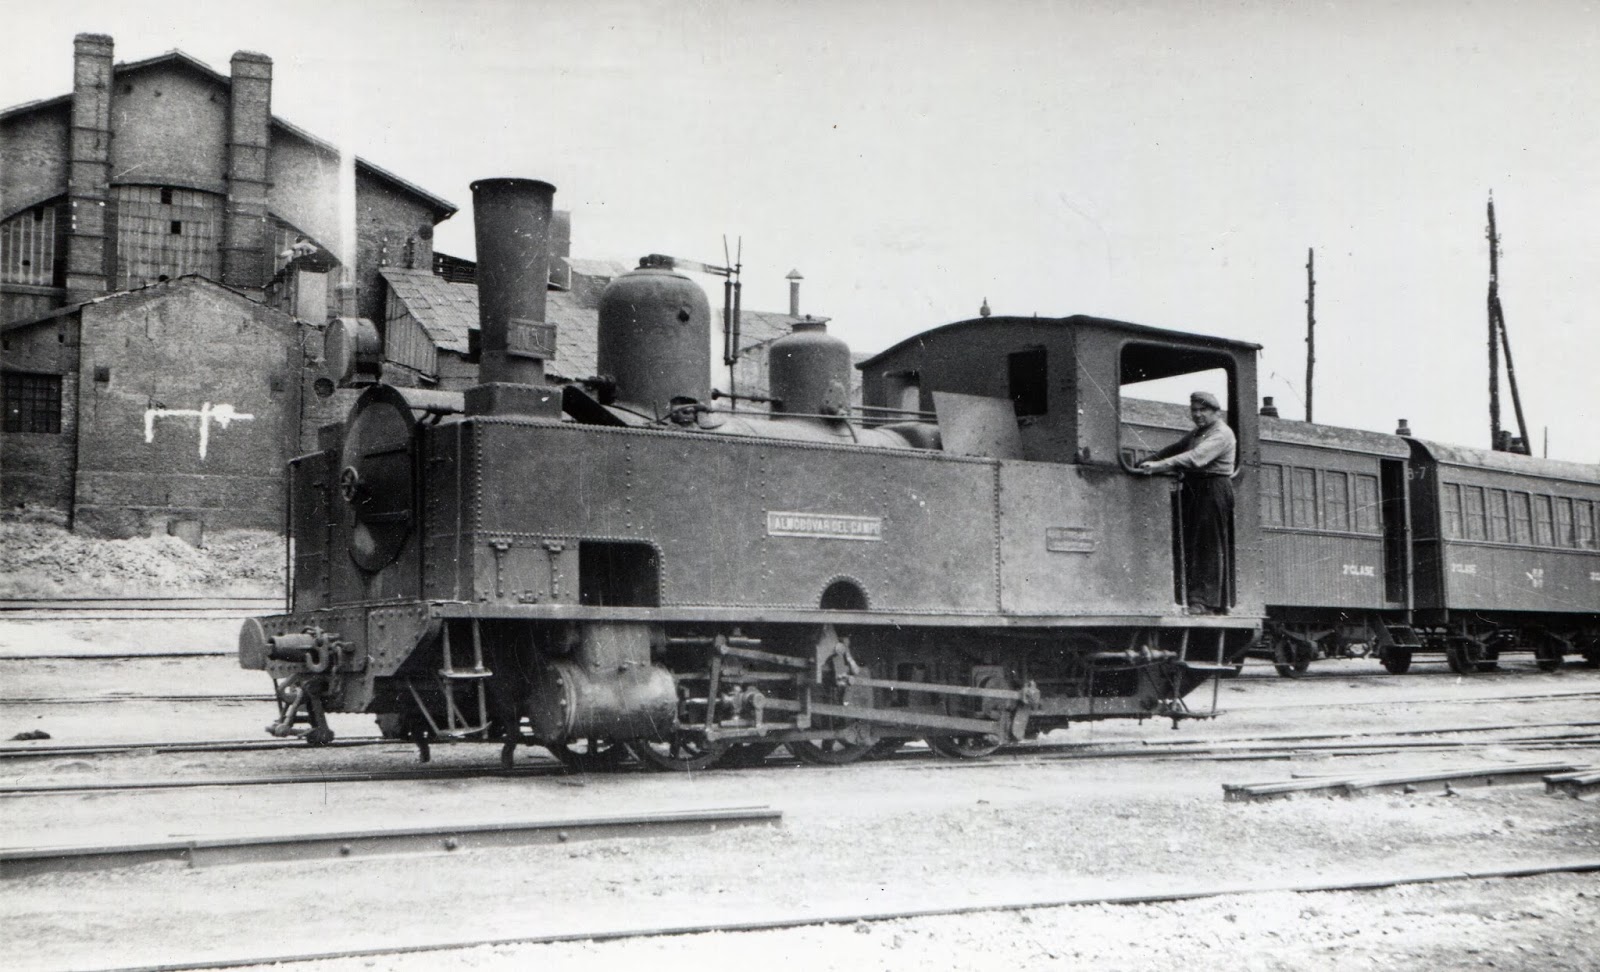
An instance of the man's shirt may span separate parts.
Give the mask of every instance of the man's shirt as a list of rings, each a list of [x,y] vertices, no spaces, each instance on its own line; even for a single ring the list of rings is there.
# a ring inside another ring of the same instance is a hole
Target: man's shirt
[[[1235,467],[1237,447],[1235,433],[1220,419],[1205,428],[1196,428],[1174,443],[1156,453],[1152,458],[1155,462],[1152,471],[1157,472],[1172,470],[1194,471],[1207,476],[1232,476]]]

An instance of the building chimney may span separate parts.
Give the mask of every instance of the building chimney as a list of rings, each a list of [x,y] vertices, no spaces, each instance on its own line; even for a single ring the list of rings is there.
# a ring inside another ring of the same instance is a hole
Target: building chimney
[[[107,245],[111,228],[107,217],[111,138],[111,105],[113,94],[113,41],[109,35],[82,33],[75,37],[74,77],[69,144],[68,179],[68,203],[70,222],[67,238],[66,285],[68,303],[78,303],[107,293],[112,269],[112,249]]]
[[[1271,396],[1265,396],[1260,411],[1260,415],[1264,417],[1268,417],[1279,418],[1279,412],[1274,403],[1274,398]]]
[[[1401,417],[1398,421],[1397,427],[1394,434],[1400,436],[1411,436],[1412,432],[1409,427],[1407,419]]]
[[[797,269],[793,269],[786,277],[790,285],[790,300],[789,317],[800,317],[799,297],[800,282],[804,279]]]
[[[551,284],[567,290],[572,289],[572,280],[569,260],[571,252],[571,211],[555,210],[552,214],[550,229],[550,280]]]
[[[257,289],[263,287],[269,273],[267,217],[271,105],[272,61],[263,54],[240,50],[231,59],[231,71],[227,179],[222,275],[224,284],[239,288]]]

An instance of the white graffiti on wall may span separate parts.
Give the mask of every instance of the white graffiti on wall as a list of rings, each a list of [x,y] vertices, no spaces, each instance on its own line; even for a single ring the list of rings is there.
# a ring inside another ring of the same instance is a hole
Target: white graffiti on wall
[[[182,409],[148,408],[145,412],[145,442],[153,443],[156,418],[185,417],[199,418],[199,455],[202,460],[206,459],[212,422],[226,430],[231,423],[238,421],[250,421],[255,418],[252,414],[237,412],[231,404],[214,404],[207,402],[199,409]]]

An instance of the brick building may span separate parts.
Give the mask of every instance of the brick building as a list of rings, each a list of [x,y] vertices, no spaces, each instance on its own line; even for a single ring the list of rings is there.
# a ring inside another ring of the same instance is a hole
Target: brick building
[[[384,379],[390,383],[458,390],[477,381],[472,352],[478,316],[473,264],[432,251],[433,228],[457,210],[449,203],[359,158],[354,161],[355,233],[346,241],[339,226],[339,149],[271,114],[272,62],[260,53],[238,52],[227,76],[180,52],[114,65],[110,37],[83,33],[76,38],[72,93],[0,112],[0,506],[38,505],[66,511],[75,527],[115,536],[144,534],[190,520],[211,528],[282,528],[282,469],[290,457],[315,448],[318,427],[342,419],[355,394],[318,381],[323,327],[334,316],[368,318],[384,337]],[[631,266],[570,257],[570,214],[557,212],[548,317],[559,337],[551,374],[579,378],[595,373],[597,306],[604,285]],[[799,320],[795,289],[789,315],[745,310],[736,391],[760,395],[766,390],[766,347]]]
[[[31,503],[66,509],[79,524],[122,535],[160,528],[168,519],[199,519],[211,526],[280,526],[283,508],[276,481],[286,459],[314,441],[314,428],[346,403],[301,394],[323,322],[338,312],[381,320],[385,298],[380,265],[431,267],[433,227],[457,211],[453,205],[361,159],[354,160],[355,238],[346,240],[339,224],[339,149],[271,114],[272,61],[259,53],[238,52],[226,76],[181,52],[115,65],[110,37],[83,33],[75,39],[72,93],[0,111],[0,385],[5,421],[0,434],[0,502],[9,507]],[[179,427],[188,427],[188,446],[178,450]]]

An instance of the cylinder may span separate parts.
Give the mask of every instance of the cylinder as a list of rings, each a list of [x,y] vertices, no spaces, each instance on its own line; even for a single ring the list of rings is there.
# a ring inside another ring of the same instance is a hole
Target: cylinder
[[[543,337],[549,270],[551,225],[554,185],[536,180],[516,178],[493,178],[472,182],[481,337],[479,383],[503,382],[528,385],[544,384],[544,357],[552,351]]]
[[[773,342],[768,350],[770,396],[776,400],[772,406],[774,412],[810,415],[843,416],[848,411],[850,379],[852,367],[849,348],[845,342],[828,334],[824,323],[817,321],[803,321],[796,324],[791,333]]]
[[[597,370],[615,380],[617,401],[658,417],[666,415],[676,399],[710,400],[710,309],[707,297],[698,284],[667,266],[646,265],[614,279],[600,296]]]

